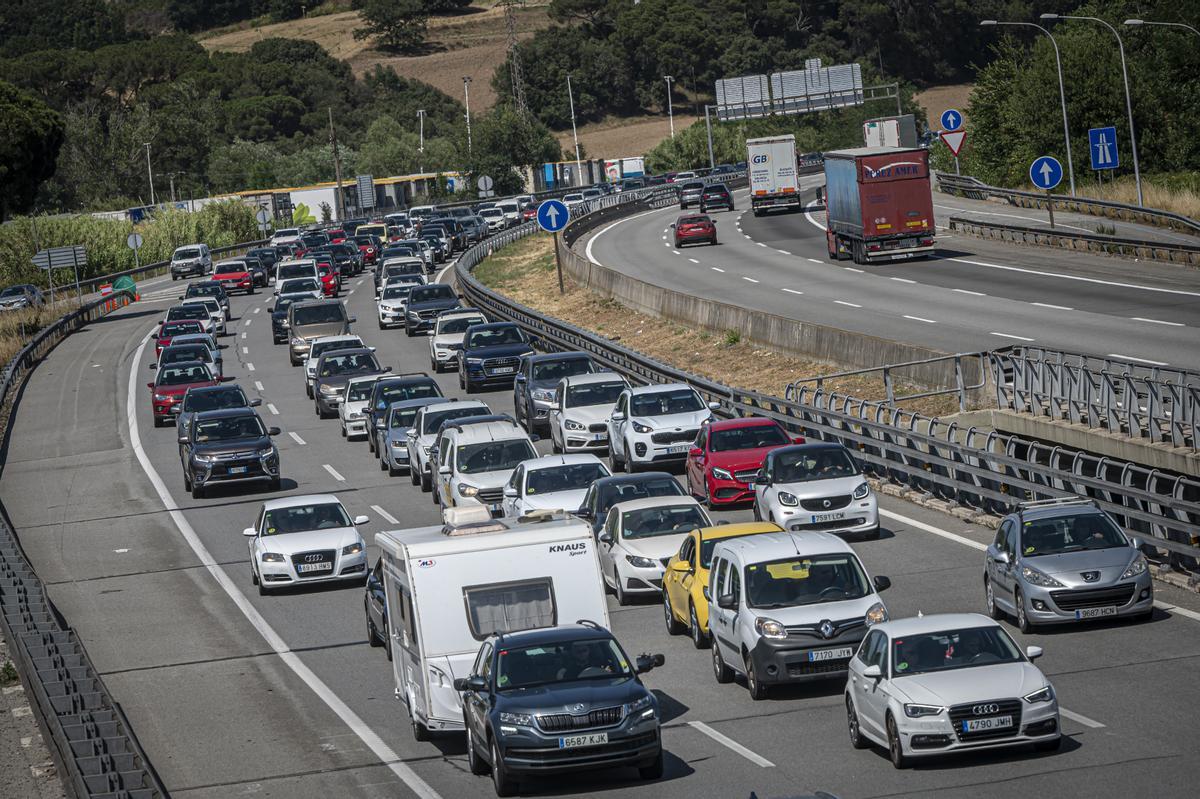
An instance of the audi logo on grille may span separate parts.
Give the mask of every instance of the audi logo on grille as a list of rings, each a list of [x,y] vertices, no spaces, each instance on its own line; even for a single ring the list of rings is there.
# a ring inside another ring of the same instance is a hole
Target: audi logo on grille
[[[978,716],[989,715],[998,713],[1000,709],[998,705],[999,704],[992,703],[988,704],[983,704],[972,706],[972,714]]]
[[[307,563],[312,563],[319,562],[323,561],[323,556],[318,554],[309,554],[304,557],[304,561]]]

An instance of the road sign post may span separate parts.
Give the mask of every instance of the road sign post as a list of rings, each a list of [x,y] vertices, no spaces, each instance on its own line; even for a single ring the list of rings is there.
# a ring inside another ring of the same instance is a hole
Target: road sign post
[[[488,175],[482,175],[477,180],[478,197],[484,198],[494,196],[493,186],[495,181]]]
[[[81,245],[58,247],[37,251],[31,260],[34,265],[43,270],[47,271],[52,305],[54,304],[54,292],[53,273],[55,269],[71,267],[75,272],[77,292],[81,293],[81,289],[78,268],[87,265],[86,249]]]
[[[1054,227],[1052,191],[1061,182],[1064,173],[1061,163],[1056,159],[1050,156],[1041,156],[1032,162],[1029,171],[1031,181],[1035,186],[1046,192],[1050,226]]]
[[[964,143],[967,133],[964,129],[956,129],[954,130],[945,130],[940,133],[940,138],[952,153],[955,159],[956,175],[961,174],[959,163],[959,154]],[[943,125],[951,112],[949,111],[943,114]]]
[[[570,218],[570,209],[562,202],[555,199],[549,199],[544,201],[538,206],[536,218],[539,225],[543,230],[554,234],[554,244],[557,272],[560,294],[565,292],[559,248],[559,233],[566,225]]]

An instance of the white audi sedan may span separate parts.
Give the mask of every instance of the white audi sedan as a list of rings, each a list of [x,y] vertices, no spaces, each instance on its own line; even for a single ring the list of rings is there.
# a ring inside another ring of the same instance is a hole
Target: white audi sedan
[[[551,455],[528,460],[518,465],[504,489],[503,510],[505,516],[523,516],[535,510],[561,510],[573,512],[580,507],[588,488],[595,480],[610,476],[609,468],[594,455],[593,454]]]
[[[845,695],[850,743],[861,750],[874,743],[887,748],[894,767],[906,768],[914,759],[960,751],[1031,745],[1038,751],[1057,751],[1061,741],[1059,709],[1053,686],[1032,661],[1043,654],[1041,647],[1029,646],[1023,651],[998,623],[980,614],[940,614],[885,622],[874,625],[851,660]]]
[[[344,580],[362,582],[366,575],[366,547],[356,527],[370,520],[364,514],[352,520],[336,496],[325,494],[288,497],[267,501],[261,508],[255,526],[246,528],[242,533],[248,538],[252,581],[263,595],[276,588],[300,584]]]
[[[597,552],[605,583],[612,586],[619,605],[627,605],[633,595],[661,595],[666,565],[679,549],[684,539],[695,529],[712,526],[711,518],[694,498],[680,496],[660,496],[625,501],[612,506],[598,535]]]

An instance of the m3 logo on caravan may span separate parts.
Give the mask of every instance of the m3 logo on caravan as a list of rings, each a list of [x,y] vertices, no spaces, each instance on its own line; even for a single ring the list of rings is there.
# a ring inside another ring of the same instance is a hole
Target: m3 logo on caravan
[[[568,544],[555,544],[549,546],[549,553],[560,553],[565,552],[572,556],[584,554],[587,552],[587,542],[577,542]]]
[[[435,564],[436,561],[433,559],[420,559],[417,563],[418,567],[423,568],[432,568]]]

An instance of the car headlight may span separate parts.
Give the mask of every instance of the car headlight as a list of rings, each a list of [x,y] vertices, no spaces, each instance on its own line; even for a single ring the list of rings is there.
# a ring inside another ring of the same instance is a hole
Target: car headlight
[[[651,695],[647,694],[631,703],[624,704],[624,716],[630,716],[643,711],[647,711],[646,716],[653,715],[653,711],[654,701]]]
[[[882,603],[878,602],[869,608],[865,615],[865,620],[868,627],[880,623],[888,621],[890,617],[886,608]]]
[[[353,555],[361,553],[363,550],[363,546],[361,542],[356,542],[342,548],[342,555]]]
[[[199,463],[208,464],[213,462],[214,460],[213,456],[209,455],[201,454],[193,454],[193,460]]]
[[[266,552],[261,555],[261,560],[264,562],[285,562],[285,556],[281,554],[277,553]]]
[[[425,456],[429,456],[431,454],[432,446],[422,446],[421,448]]]
[[[457,488],[460,495],[464,497],[473,497],[477,495],[479,491],[478,487],[463,483],[460,483]]]
[[[1043,587],[1062,587],[1062,583],[1038,570],[1028,566],[1022,566],[1021,571],[1022,577],[1027,581],[1032,584]]]
[[[1147,568],[1147,563],[1145,557],[1139,553],[1135,559],[1123,573],[1120,579],[1125,579],[1143,574]]]
[[[570,430],[581,431],[586,429],[584,424],[569,419],[564,421],[564,425],[565,429]]]
[[[653,428],[634,421],[632,424],[634,431],[641,434],[651,433]]]
[[[715,479],[730,481],[734,479],[732,474],[727,470],[717,467],[713,467],[711,471],[712,475]]]
[[[854,499],[859,499],[859,500],[867,498],[871,493],[871,488],[868,482],[862,482],[854,491],[852,495]]]
[[[536,388],[531,391],[531,398],[538,401],[551,402],[555,401],[555,391],[551,389]]]
[[[333,385],[329,384],[322,384],[319,390],[321,394],[326,395],[333,395],[337,393],[336,389]]]
[[[306,343],[304,339],[300,338],[292,338],[290,343],[292,347],[300,348],[304,347]]]
[[[786,627],[781,623],[771,618],[756,618],[755,625],[756,632],[761,636],[770,639],[785,639],[787,635]]]
[[[798,498],[794,495],[785,491],[778,491],[777,498],[781,505],[792,507],[798,506]]]
[[[475,357],[467,357],[465,360],[468,365],[482,365],[483,359]]]
[[[154,401],[161,402],[170,402],[173,398],[169,395],[157,394],[157,392],[154,396]]]
[[[935,716],[943,712],[946,709],[942,706],[912,703],[906,703],[904,706],[906,716],[913,718],[919,718],[931,716]]]
[[[522,726],[530,726],[532,722],[531,714],[504,712],[499,713],[501,723],[512,724]]]
[[[633,555],[626,555],[626,560],[633,566],[639,568],[653,568],[658,564],[655,560],[641,556]]]
[[[1033,704],[1054,701],[1055,695],[1052,686],[1048,684],[1046,686],[1023,697],[1026,702]]]

